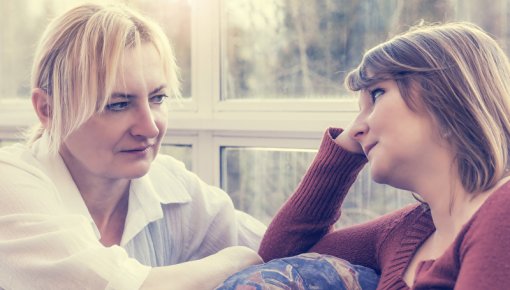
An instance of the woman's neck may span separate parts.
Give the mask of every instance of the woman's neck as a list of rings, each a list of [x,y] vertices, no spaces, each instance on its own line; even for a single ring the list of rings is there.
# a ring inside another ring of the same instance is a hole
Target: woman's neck
[[[79,190],[86,205],[94,219],[99,221],[106,222],[125,203],[127,205],[129,193],[129,181],[119,181],[110,183],[103,182],[99,183],[97,182],[85,184],[82,182],[81,184],[77,184]]]
[[[120,182],[91,186],[84,188],[84,186],[79,187],[81,195],[101,235],[101,241],[106,247],[115,244],[120,244],[123,232],[128,209],[129,191],[129,181],[127,182]]]
[[[124,225],[127,214],[128,208],[130,181],[129,179],[110,178],[93,173],[82,165],[79,161],[72,158],[72,156],[67,155],[67,161],[62,154],[64,162],[66,165],[87,207],[89,212],[101,235],[101,242],[106,245],[119,244],[124,230]],[[70,162],[74,166],[68,166]]]
[[[437,180],[437,183],[430,179],[431,186],[426,190],[421,190],[420,195],[429,206],[430,208],[432,219],[436,229],[434,236],[440,243],[451,244],[462,228],[472,217],[494,191],[510,179],[508,178],[503,178],[494,186],[486,191],[475,193],[466,192],[459,178],[452,177],[442,181]]]

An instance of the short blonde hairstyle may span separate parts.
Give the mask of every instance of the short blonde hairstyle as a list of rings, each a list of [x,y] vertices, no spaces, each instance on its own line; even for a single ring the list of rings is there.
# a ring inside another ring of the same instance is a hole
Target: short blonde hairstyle
[[[55,19],[48,25],[37,47],[32,70],[32,87],[44,90],[50,96],[51,112],[51,125],[47,129],[50,140],[50,151],[56,153],[68,135],[75,130],[93,115],[102,111],[108,102],[117,78],[117,69],[122,62],[127,48],[139,48],[142,43],[150,43],[155,47],[161,58],[162,66],[168,82],[169,95],[180,96],[180,85],[178,77],[178,70],[173,52],[167,37],[158,25],[135,11],[123,5],[84,4],[71,9]],[[30,135],[28,141],[30,145],[46,131],[40,124]]]
[[[346,86],[354,91],[366,88],[380,80],[391,79],[396,81],[402,96],[408,106],[414,110],[421,104],[439,126],[438,133],[446,137],[456,154],[455,161],[460,179],[466,191],[476,193],[490,189],[500,179],[507,174],[510,139],[510,65],[507,56],[494,39],[474,24],[458,22],[432,25],[420,25],[377,46],[367,52],[358,68],[349,73],[346,79]]]

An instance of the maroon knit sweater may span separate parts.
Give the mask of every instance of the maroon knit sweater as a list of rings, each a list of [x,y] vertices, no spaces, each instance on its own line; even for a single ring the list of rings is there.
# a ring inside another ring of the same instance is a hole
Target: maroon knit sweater
[[[330,128],[326,133],[317,156],[296,191],[284,205],[272,221],[263,239],[259,253],[266,262],[276,258],[291,256],[306,252],[315,252],[332,255],[348,260],[352,263],[366,266],[374,269],[382,275],[377,289],[410,289],[403,280],[403,274],[416,250],[435,229],[428,208],[424,205],[412,205],[364,224],[333,231],[333,226],[340,214],[340,207],[355,178],[366,162],[364,155],[351,154],[332,141],[342,130]],[[420,262],[412,289],[510,289],[510,183],[507,183],[492,194],[464,226],[452,244],[440,258],[434,260]]]

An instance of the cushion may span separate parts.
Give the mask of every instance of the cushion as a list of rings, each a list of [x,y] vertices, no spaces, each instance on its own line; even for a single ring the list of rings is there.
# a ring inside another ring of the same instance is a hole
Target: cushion
[[[332,256],[313,253],[307,253],[296,256],[272,260],[264,264],[252,266],[231,276],[215,289],[220,290],[278,290],[283,289],[294,290],[343,289],[347,290],[360,289],[376,289],[379,277],[372,269],[357,265],[353,265],[345,260]]]

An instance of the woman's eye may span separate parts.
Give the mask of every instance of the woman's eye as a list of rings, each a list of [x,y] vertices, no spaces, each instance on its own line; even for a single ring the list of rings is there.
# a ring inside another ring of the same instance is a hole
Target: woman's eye
[[[376,88],[372,90],[371,89],[370,94],[371,98],[373,103],[375,103],[380,96],[386,92],[382,89],[380,88]]]
[[[164,102],[165,98],[169,97],[168,96],[164,94],[160,95],[157,95],[150,98],[151,102],[155,104],[162,104]]]
[[[107,110],[112,111],[121,111],[128,107],[129,103],[130,102],[115,102],[117,103],[112,103],[107,105],[106,108]]]

